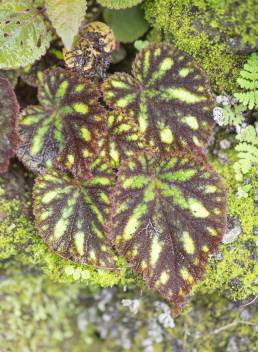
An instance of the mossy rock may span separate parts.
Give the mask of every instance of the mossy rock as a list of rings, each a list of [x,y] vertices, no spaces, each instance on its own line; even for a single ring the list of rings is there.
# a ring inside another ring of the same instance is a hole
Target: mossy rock
[[[208,75],[215,91],[232,93],[236,88],[236,78],[238,77],[240,68],[246,59],[246,55],[252,50],[256,50],[257,46],[257,36],[258,32],[256,14],[258,10],[258,3],[254,0],[248,0],[244,2],[240,2],[235,0],[226,1],[182,0],[184,1],[168,0],[146,0],[144,3],[145,14],[146,18],[154,28],[154,33],[151,34],[149,40],[160,41],[161,38],[172,42],[179,48],[185,51],[194,57]]]

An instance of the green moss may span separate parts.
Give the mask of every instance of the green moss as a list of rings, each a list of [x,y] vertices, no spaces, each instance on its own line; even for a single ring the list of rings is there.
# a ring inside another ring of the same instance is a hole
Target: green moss
[[[72,350],[73,342],[73,335],[74,323],[71,319],[73,318],[76,305],[76,299],[78,295],[78,286],[54,284],[41,277],[26,276],[26,278],[22,275],[15,275],[15,277],[9,276],[1,280],[0,287],[1,291],[0,322],[0,329],[1,333],[0,346],[0,351],[26,351],[30,352],[43,351],[47,351],[56,352],[66,350]]]
[[[255,45],[256,38],[258,33],[255,16],[257,4],[254,0],[248,0],[244,2],[233,0],[227,2],[223,1],[185,0],[181,1],[175,0],[147,0],[144,4],[146,18],[156,30],[157,37],[151,35],[151,39],[160,41],[160,32],[162,32],[164,40],[171,41],[178,47],[193,56],[196,60],[203,68],[208,75],[215,90],[231,92],[237,87],[236,79],[239,74],[240,67],[245,60],[245,56],[237,53],[239,46],[241,51],[245,51],[245,47],[249,48]]]

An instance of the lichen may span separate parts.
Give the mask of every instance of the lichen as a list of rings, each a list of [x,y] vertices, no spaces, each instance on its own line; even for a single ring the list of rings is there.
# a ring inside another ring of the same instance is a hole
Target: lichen
[[[253,0],[249,0],[241,3],[235,0],[227,1],[229,2],[219,1],[187,0],[182,1],[172,0],[147,0],[144,4],[146,18],[155,29],[156,35],[151,34],[151,40],[155,40],[160,41],[160,31],[165,39],[174,43],[178,48],[183,50],[192,55],[203,68],[208,75],[214,88],[220,91],[233,92],[237,85],[235,80],[239,74],[239,69],[245,60],[245,53],[256,45],[257,29],[254,7],[258,5]]]

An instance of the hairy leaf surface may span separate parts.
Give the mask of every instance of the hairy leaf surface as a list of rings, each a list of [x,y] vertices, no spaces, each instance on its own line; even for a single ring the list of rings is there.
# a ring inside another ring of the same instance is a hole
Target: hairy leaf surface
[[[43,172],[45,167],[53,165],[53,161],[57,158],[59,167],[63,170],[68,169],[75,175],[82,177],[88,176],[89,170],[89,164],[99,148],[98,139],[103,132],[105,116],[105,111],[98,102],[99,94],[94,84],[69,73],[59,68],[54,70],[48,71],[39,77],[41,84],[39,88],[38,97],[40,105],[36,106],[30,106],[23,112],[20,123],[20,133],[23,144],[19,147],[18,156],[30,170],[37,172]]]
[[[23,0],[21,1],[11,0],[1,1],[0,22],[0,68],[9,69],[20,67],[24,67],[29,64],[31,64],[45,54],[47,48],[49,47],[51,36],[47,29],[43,16],[38,9],[34,7],[31,0]]]
[[[107,133],[104,139],[102,144],[101,151],[103,158],[110,161],[113,167],[118,167],[123,159],[132,157],[135,153],[140,151],[143,147],[143,141],[141,136],[139,132],[139,129],[134,120],[125,113],[118,111],[112,111],[108,113],[107,126]]]
[[[84,17],[86,10],[86,0],[75,0],[71,1],[63,0],[46,0],[46,7],[48,15],[52,23],[58,34],[61,38],[67,50],[70,50],[72,46],[74,37],[76,36],[79,30],[80,25]]]
[[[111,107],[128,109],[134,113],[140,127],[141,132],[145,134],[146,140],[152,145],[158,146],[163,149],[176,142],[184,146],[203,148],[207,144],[213,124],[212,113],[214,103],[205,74],[193,62],[190,56],[168,44],[153,44],[141,51],[137,56],[133,65],[132,76],[125,73],[117,73],[111,76],[103,85],[104,97],[107,104]]]
[[[112,171],[104,163],[100,163],[98,159],[93,166],[93,178],[89,181],[86,180],[80,181],[58,171],[52,169],[37,177],[34,190],[34,210],[36,221],[36,225],[40,235],[50,248],[60,255],[66,258],[80,263],[93,265],[97,267],[110,268],[115,268],[112,251],[106,243],[104,237],[104,226],[110,211],[110,204],[109,195],[113,182],[113,176]]]
[[[113,207],[112,216],[109,227],[109,237],[120,254],[124,255],[135,271],[142,274],[144,279],[150,287],[154,287],[169,301],[173,303],[174,315],[178,314],[182,302],[194,283],[199,279],[204,271],[209,254],[215,251],[222,238],[225,226],[225,191],[221,181],[202,157],[197,157],[187,154],[178,153],[166,158],[151,154],[142,154],[135,158],[124,163],[119,172],[118,181],[113,194]]]
[[[0,173],[7,171],[9,163],[9,159],[15,155],[18,139],[17,133],[16,131],[18,119],[19,107],[15,94],[11,85],[7,79],[0,77]]]

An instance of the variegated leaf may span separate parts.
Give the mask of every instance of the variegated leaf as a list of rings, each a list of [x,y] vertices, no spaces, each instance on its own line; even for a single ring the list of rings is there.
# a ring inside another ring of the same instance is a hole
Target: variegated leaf
[[[34,189],[34,212],[36,220],[36,225],[40,235],[50,248],[60,255],[68,259],[84,264],[89,264],[98,267],[107,268],[111,269],[115,267],[113,254],[111,249],[106,242],[104,236],[104,227],[110,211],[110,206],[109,193],[113,184],[114,178],[112,171],[106,164],[97,160],[93,165],[93,178],[90,180],[80,180],[73,178],[68,175],[56,170],[52,169],[37,177]]]
[[[195,64],[190,56],[168,44],[163,43],[159,44],[153,44],[142,50],[137,56],[133,65],[132,76],[125,73],[117,73],[109,77],[103,84],[104,99],[111,108],[124,108],[134,113],[141,132],[145,134],[146,139],[149,144],[163,149],[170,149],[172,142],[183,146],[187,145],[192,148],[203,148],[208,142],[213,124],[212,113],[214,103],[206,77],[203,71]]]
[[[208,255],[216,250],[223,236],[226,221],[225,216],[226,197],[223,185],[217,174],[213,171],[204,158],[182,153],[177,153],[165,158],[152,154],[142,154],[124,163],[119,172],[118,181],[113,194],[113,207],[112,216],[109,226],[109,237],[120,255],[125,257],[137,273],[141,273],[148,285],[158,290],[173,306],[174,315],[178,314],[181,305],[192,286],[203,274],[208,259]]]
[[[57,68],[46,72],[39,77],[41,84],[39,88],[38,97],[40,105],[27,107],[23,113],[20,122],[20,133],[23,144],[19,146],[18,156],[30,170],[37,172],[43,172],[46,167],[51,167],[56,157],[59,167],[63,170],[70,170],[74,176],[84,177],[89,175],[89,165],[99,148],[98,139],[103,134],[105,123],[105,111],[98,102],[99,93],[94,84],[75,75],[67,72],[61,68]]]

